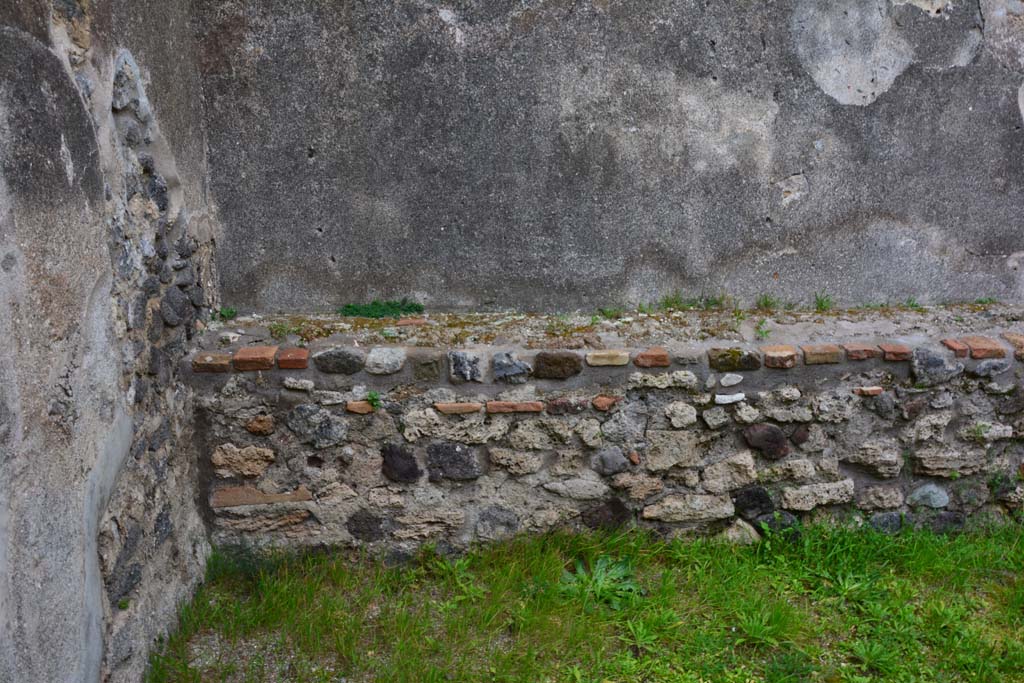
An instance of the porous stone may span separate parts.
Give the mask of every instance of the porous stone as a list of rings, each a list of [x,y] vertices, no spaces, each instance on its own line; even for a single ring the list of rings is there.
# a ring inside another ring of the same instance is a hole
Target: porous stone
[[[305,502],[312,500],[312,494],[303,486],[299,486],[296,490],[279,493],[266,493],[251,486],[237,486],[214,489],[210,499],[210,506],[215,509],[283,503]]]
[[[900,450],[895,442],[872,441],[862,444],[859,449],[844,455],[839,459],[845,462],[863,466],[878,476],[885,478],[893,478],[899,475],[902,468],[903,462]]]
[[[948,493],[941,487],[933,483],[928,483],[914,489],[907,497],[906,501],[909,506],[924,506],[937,509],[946,507],[950,501]]]
[[[782,493],[782,506],[788,510],[808,511],[820,506],[827,505],[843,504],[853,501],[855,486],[852,479],[846,479],[838,482],[811,484],[798,487],[783,488]]]
[[[720,386],[728,388],[740,384],[743,380],[743,375],[728,373],[723,375],[719,381]]]
[[[613,475],[625,471],[629,466],[629,461],[624,454],[621,448],[615,446],[606,448],[600,450],[591,457],[591,468],[600,474],[606,476]]]
[[[702,417],[706,425],[711,429],[718,429],[730,423],[730,418],[724,407],[717,407],[703,411]]]
[[[689,371],[682,370],[677,372],[652,374],[644,373],[633,373],[630,377],[629,382],[630,388],[644,388],[661,389],[678,388],[690,391],[696,391],[699,383],[696,375]]]
[[[756,352],[736,347],[730,348],[712,348],[708,350],[709,365],[712,369],[722,372],[750,371],[760,369],[761,365],[760,357]]]
[[[340,445],[345,439],[348,432],[347,422],[341,418],[315,404],[303,404],[295,407],[288,414],[286,421],[287,426],[295,433],[302,443],[311,443],[315,449],[322,449]]]
[[[756,544],[761,541],[761,536],[754,527],[747,522],[741,519],[737,519],[731,524],[719,533],[715,538],[721,541],[738,545],[751,545]]]
[[[586,354],[586,361],[589,366],[596,367],[619,366],[625,366],[629,364],[630,355],[628,351],[620,350],[604,350],[591,352]]]
[[[519,359],[509,352],[497,352],[492,357],[492,375],[495,381],[504,382],[510,384],[523,384],[528,380],[532,369],[530,365]]]
[[[230,443],[219,445],[213,452],[211,459],[217,476],[224,477],[240,476],[245,477],[260,477],[275,460],[275,455],[272,449],[253,446],[248,446],[240,448]]]
[[[702,456],[698,448],[697,434],[688,431],[648,430],[646,435],[648,443],[645,464],[650,471],[664,471],[676,466],[692,467],[700,463]]]
[[[779,427],[766,423],[759,423],[746,427],[743,432],[744,439],[749,446],[759,451],[766,457],[773,459],[779,459],[787,455],[792,451],[786,434]]]
[[[926,446],[917,448],[914,453],[915,471],[920,474],[941,477],[954,477],[975,474],[981,471],[985,463],[985,448],[952,448],[944,446]]]
[[[665,409],[664,413],[673,427],[679,429],[690,426],[696,423],[697,419],[697,411],[693,406],[687,403],[677,401],[669,404]]]
[[[673,494],[658,502],[643,509],[642,514],[644,519],[681,523],[686,522],[712,521],[732,517],[735,511],[731,498],[726,495]]]
[[[275,425],[274,417],[271,415],[258,415],[248,420],[245,426],[246,430],[252,434],[265,436],[273,433]]]
[[[408,361],[412,368],[413,376],[416,381],[427,382],[434,382],[439,381],[443,373],[445,361],[445,356],[443,353],[429,350],[413,350],[408,355]]]
[[[619,403],[623,398],[618,396],[599,395],[593,398],[592,404],[595,409],[601,412],[606,412]]]
[[[544,455],[535,451],[526,451],[495,447],[489,447],[488,453],[492,463],[506,469],[509,473],[517,476],[536,473],[544,466]]]
[[[367,355],[365,361],[365,369],[367,373],[377,375],[389,375],[397,373],[404,367],[406,360],[406,349],[399,347],[374,347]]]
[[[597,500],[605,497],[611,489],[595,475],[595,478],[581,476],[561,481],[550,482],[544,485],[544,489],[560,496],[576,500]]]
[[[904,496],[901,488],[894,486],[868,486],[856,492],[856,503],[859,508],[867,510],[885,509],[895,509],[901,507],[904,502]]]
[[[300,379],[292,377],[286,377],[281,384],[288,390],[310,393],[315,389],[315,385],[312,380],[304,379]]]
[[[392,443],[386,445],[381,449],[382,461],[382,474],[389,480],[400,483],[413,483],[418,482],[423,473],[412,451],[402,445]]]
[[[757,409],[745,402],[739,402],[736,406],[733,414],[736,421],[741,424],[753,424],[759,422],[763,416]]]
[[[544,351],[537,354],[534,359],[534,376],[539,379],[550,379],[563,380],[578,374],[582,371],[582,360],[578,354],[566,351],[558,352],[550,352]]]
[[[360,349],[349,347],[333,347],[314,354],[312,358],[315,367],[321,372],[329,374],[344,374],[348,375],[355,374],[364,368],[366,354]]]
[[[726,459],[705,468],[703,475],[703,483],[705,490],[711,493],[723,493],[741,488],[758,480],[753,455],[748,451],[743,451]]]
[[[466,481],[473,480],[482,476],[483,472],[476,450],[464,444],[451,442],[437,442],[427,445],[427,469],[430,482],[438,482],[443,480]]]
[[[453,383],[475,382],[482,383],[484,367],[482,356],[478,353],[466,351],[449,351],[448,356],[450,378]]]
[[[612,480],[612,487],[625,490],[630,499],[640,501],[644,500],[664,490],[664,483],[661,478],[638,472],[624,472],[614,476]]]

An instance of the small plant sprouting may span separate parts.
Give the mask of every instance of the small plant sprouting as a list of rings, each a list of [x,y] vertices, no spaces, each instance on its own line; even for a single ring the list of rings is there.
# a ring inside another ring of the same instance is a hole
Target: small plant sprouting
[[[776,298],[768,294],[762,294],[755,300],[755,309],[761,311],[771,312],[777,309],[781,306],[781,302]]]
[[[980,298],[975,301],[975,304],[985,306],[998,304],[999,303],[997,299],[992,297],[983,297],[985,298]]]
[[[979,422],[966,429],[965,434],[968,438],[978,442],[984,442],[988,433],[992,427],[989,423]]]
[[[660,308],[666,311],[677,311],[684,310],[690,307],[687,301],[683,299],[682,295],[677,289],[676,291],[662,298],[659,304]]]
[[[911,310],[923,310],[923,306],[916,301],[916,298],[910,296],[904,303],[904,307]]]
[[[117,604],[118,609],[123,611],[130,607],[131,601],[129,598],[125,597],[120,599]]]
[[[268,326],[268,330],[271,336],[272,337],[277,340],[283,340],[290,334],[299,334],[300,330],[296,327],[283,323],[278,322],[276,323],[272,323]]]
[[[237,310],[232,307],[221,307],[216,311],[214,311],[212,316],[214,320],[228,321],[237,317]]]
[[[624,316],[625,312],[622,308],[602,308],[598,310],[598,314],[605,319],[610,320],[616,320]]]
[[[815,293],[815,310],[820,313],[829,312],[833,307],[833,301],[831,296],[823,292]]]
[[[653,304],[649,304],[639,303],[637,306],[637,312],[641,314],[645,314],[650,315],[656,312],[656,306]]]
[[[375,410],[379,409],[382,405],[382,401],[379,392],[370,390],[366,396],[366,400],[371,406]]]
[[[605,604],[615,610],[619,609],[628,601],[641,593],[641,589],[636,580],[633,566],[627,560],[615,560],[605,555],[598,557],[589,572],[581,559],[575,562],[575,572],[563,571],[560,583],[560,589],[563,595],[580,600],[585,607],[597,604]]]
[[[771,333],[767,326],[767,319],[761,319],[757,324],[755,331],[756,336],[760,340],[767,340]]]

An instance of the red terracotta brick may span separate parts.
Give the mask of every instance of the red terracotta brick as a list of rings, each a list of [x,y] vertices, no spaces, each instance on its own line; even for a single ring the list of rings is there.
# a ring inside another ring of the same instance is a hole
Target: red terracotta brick
[[[638,354],[634,359],[634,363],[637,367],[644,368],[667,367],[671,366],[671,359],[670,355],[666,349],[661,347],[653,347]]]
[[[787,345],[769,345],[760,347],[760,350],[764,357],[764,365],[766,368],[779,369],[787,369],[795,367],[798,361],[799,355],[799,351],[795,346]]]
[[[622,400],[623,397],[603,395],[599,395],[592,400],[592,404],[595,409],[602,412],[607,412],[618,403]]]
[[[491,414],[512,413],[536,413],[543,412],[544,408],[544,403],[539,401],[521,402],[499,401],[488,401],[486,404],[486,411]]]
[[[278,346],[249,346],[238,350],[233,357],[233,365],[236,370],[242,371],[271,370],[274,366],[274,359],[278,350]]]
[[[363,401],[348,401],[346,404],[346,411],[356,414],[365,415],[374,412],[375,408],[369,401],[361,400]]]
[[[193,357],[192,364],[192,370],[196,373],[222,373],[231,371],[231,354],[225,353],[214,353],[200,352]]]
[[[804,361],[806,365],[829,364],[841,363],[844,359],[844,352],[839,346],[832,344],[822,344],[818,345],[804,345],[800,347],[804,354]]]
[[[211,508],[224,508],[251,505],[259,505],[288,502],[300,502],[313,500],[310,492],[303,486],[299,486],[295,491],[273,494],[268,494],[250,486],[238,486],[221,488],[214,491],[210,500]]]
[[[1005,332],[1002,336],[1015,348],[1015,358],[1019,361],[1024,361],[1024,334],[1009,332]]]
[[[876,396],[881,395],[885,390],[879,386],[869,386],[867,387],[856,387],[853,391],[856,395],[863,396]]]
[[[641,458],[639,453],[635,450],[630,451],[627,457],[633,465],[639,465],[641,462]]]
[[[978,336],[968,336],[960,339],[961,342],[965,344],[970,348],[971,358],[976,359],[1003,358],[1006,356],[1006,349],[994,339]]]
[[[892,362],[907,361],[911,360],[912,354],[912,349],[908,346],[896,343],[883,343],[878,346],[882,351],[884,360]]]
[[[439,402],[434,404],[434,407],[437,411],[447,415],[459,415],[475,413],[479,412],[484,406],[480,403],[472,402],[450,403]]]
[[[288,348],[280,351],[277,358],[278,367],[282,369],[306,369],[308,366],[309,350],[304,348]]]
[[[953,339],[944,339],[940,342],[948,348],[953,351],[956,358],[966,358],[968,355],[970,350],[968,346],[957,340]]]
[[[882,357],[882,350],[878,346],[854,342],[850,343],[846,343],[841,345],[846,352],[848,360],[855,361],[865,360]]]

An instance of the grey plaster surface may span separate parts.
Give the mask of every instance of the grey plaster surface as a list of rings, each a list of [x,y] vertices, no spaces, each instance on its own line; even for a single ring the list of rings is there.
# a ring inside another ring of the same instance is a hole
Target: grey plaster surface
[[[570,0],[336,3],[313,0],[219,1],[202,3],[198,22],[213,194],[223,215],[226,236],[218,245],[225,301],[242,310],[331,309],[346,302],[410,295],[437,309],[510,307],[528,310],[561,310],[650,301],[677,289],[688,295],[728,293],[747,303],[763,292],[803,302],[824,291],[844,305],[913,298],[923,302],[1022,297],[1020,210],[1024,205],[1024,134],[1018,93],[1022,82],[1019,1],[862,0],[753,2]]]

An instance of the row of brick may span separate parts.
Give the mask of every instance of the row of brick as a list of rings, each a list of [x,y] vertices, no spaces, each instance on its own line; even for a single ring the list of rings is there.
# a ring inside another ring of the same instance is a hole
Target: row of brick
[[[758,370],[763,366],[772,369],[791,369],[802,363],[806,365],[838,364],[847,361],[860,361],[879,358],[891,362],[911,361],[913,348],[899,343],[869,344],[853,342],[840,344],[767,345],[755,350],[736,347],[707,349],[710,368],[725,372]],[[192,370],[198,373],[220,373],[234,371],[257,371],[272,370],[276,366],[281,369],[306,369],[311,355],[308,349],[260,345],[243,347],[233,353],[217,352],[199,352],[192,359]],[[655,347],[640,352],[633,356],[626,350],[603,350],[586,353],[585,358],[588,365],[594,367],[626,366],[632,361],[638,368],[653,368],[670,367],[673,358],[667,348]],[[1008,349],[995,339],[978,335],[944,339],[940,342],[959,358],[988,359],[1008,357]],[[1015,358],[1024,361],[1024,334],[1006,332],[1001,336],[1012,345]],[[576,356],[573,352],[557,352],[561,354]]]

